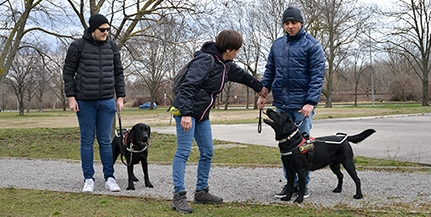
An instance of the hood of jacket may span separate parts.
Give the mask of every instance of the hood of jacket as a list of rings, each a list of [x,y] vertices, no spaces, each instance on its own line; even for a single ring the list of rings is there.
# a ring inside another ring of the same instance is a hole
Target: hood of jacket
[[[224,61],[225,62],[222,57],[222,53],[217,47],[215,43],[216,42],[211,41],[207,41],[209,42],[206,42],[202,45],[200,50],[201,52],[208,53],[214,56],[215,58],[215,56],[219,57],[219,59]]]

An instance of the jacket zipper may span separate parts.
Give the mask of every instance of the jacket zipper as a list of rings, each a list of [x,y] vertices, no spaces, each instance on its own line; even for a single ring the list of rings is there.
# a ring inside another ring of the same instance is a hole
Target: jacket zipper
[[[221,63],[222,63],[222,64],[224,68],[222,77],[222,81],[219,89],[217,92],[221,92],[224,86],[224,82],[226,73],[226,66],[223,62],[219,60],[218,56],[216,56],[217,60]],[[214,97],[213,99],[214,93],[211,93],[211,97],[210,95],[211,100],[209,105],[207,107],[202,114],[202,115],[198,121],[201,121],[204,117],[206,113],[210,110],[212,103],[213,105]]]

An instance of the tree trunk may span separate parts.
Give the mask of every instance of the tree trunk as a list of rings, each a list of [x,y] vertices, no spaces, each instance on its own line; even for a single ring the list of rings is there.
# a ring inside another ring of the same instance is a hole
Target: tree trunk
[[[325,108],[332,108],[332,81],[333,80],[329,81],[329,78],[326,83],[326,97]]]
[[[428,86],[429,84],[428,79],[428,75],[426,79],[424,77],[423,82],[423,93],[422,106],[429,106],[429,97]]]
[[[357,106],[358,94],[358,83],[355,83],[355,87],[354,98],[354,106]]]

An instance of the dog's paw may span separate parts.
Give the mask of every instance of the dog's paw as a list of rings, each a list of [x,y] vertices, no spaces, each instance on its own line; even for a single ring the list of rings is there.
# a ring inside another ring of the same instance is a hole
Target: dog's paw
[[[342,188],[338,188],[338,187],[334,189],[333,192],[334,193],[341,193],[342,192]]]
[[[362,199],[363,197],[363,195],[361,194],[356,194],[358,195],[354,195],[353,198],[356,199]]]
[[[153,188],[153,186],[150,182],[149,184],[145,184],[145,186],[149,188]]]
[[[303,201],[303,197],[298,196],[294,201],[294,203],[299,203],[300,205]]]
[[[135,187],[133,186],[129,186],[125,189],[128,190],[135,190]]]
[[[291,197],[283,197],[279,199],[282,201],[290,201],[291,199]]]

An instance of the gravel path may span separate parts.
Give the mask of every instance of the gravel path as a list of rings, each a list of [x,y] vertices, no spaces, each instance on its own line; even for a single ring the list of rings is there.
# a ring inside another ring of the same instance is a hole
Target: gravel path
[[[357,171],[361,180],[364,199],[360,200],[352,199],[355,192],[354,183],[348,174],[343,170],[344,180],[343,192],[339,194],[332,193],[332,189],[336,187],[336,176],[328,169],[310,172],[311,180],[309,184],[310,192],[310,197],[304,200],[304,204],[332,207],[336,205],[343,205],[354,208],[382,206],[400,202],[411,203],[415,207],[425,204],[429,204],[431,200],[431,189],[430,185],[431,173],[404,173],[365,171]],[[5,188],[11,187],[25,189],[33,189],[72,192],[80,192],[83,185],[80,162],[76,161],[42,160],[37,160],[10,158],[0,158],[0,187]],[[282,168],[254,168],[213,166],[210,175],[210,187],[211,193],[223,197],[225,202],[248,202],[268,204],[281,203],[293,203],[276,200],[273,195],[282,189],[283,183]],[[101,164],[95,163],[95,193],[104,194],[151,197],[171,200],[173,185],[171,175],[171,166],[149,164],[150,180],[155,187],[152,189],[146,188],[142,182],[135,183],[136,191],[126,191],[127,181],[127,167],[119,163],[115,165],[115,172],[117,181],[122,189],[120,192],[114,193],[105,190]],[[189,164],[186,171],[186,187],[188,191],[188,200],[192,199],[195,184],[196,170],[196,165]],[[143,175],[140,165],[135,165],[135,175],[143,181]]]

